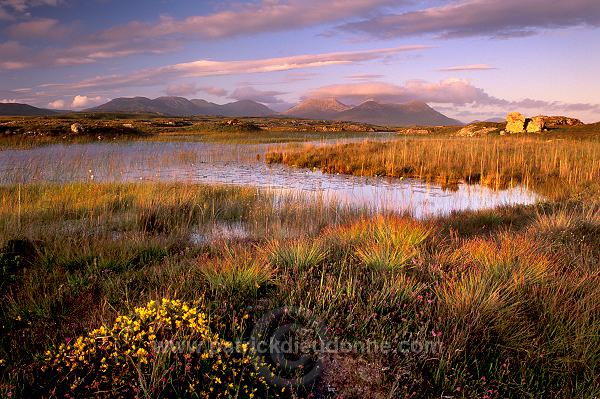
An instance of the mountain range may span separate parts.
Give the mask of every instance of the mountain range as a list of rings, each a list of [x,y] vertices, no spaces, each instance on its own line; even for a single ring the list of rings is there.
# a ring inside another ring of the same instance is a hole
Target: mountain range
[[[198,115],[221,116],[241,116],[254,117],[271,116],[276,114],[276,112],[261,104],[250,100],[242,100],[222,105],[213,103],[200,99],[195,99],[189,100],[182,97],[176,97],[167,96],[154,99],[150,99],[145,97],[121,98],[117,98],[97,107],[85,110],[89,112],[125,112],[154,113],[162,115],[175,116],[191,116]]]
[[[284,115],[301,117],[311,119],[326,119],[342,121],[352,121],[380,125],[410,126],[417,125],[463,125],[460,121],[448,117],[435,110],[423,102],[413,101],[400,104],[381,103],[370,100],[353,107],[342,103],[333,97],[323,99],[308,99],[285,112]]]
[[[460,121],[448,117],[435,110],[423,102],[415,101],[399,104],[382,103],[371,100],[362,103],[356,106],[347,105],[334,98],[316,98],[308,99],[280,114],[260,103],[249,100],[242,100],[222,105],[213,103],[202,99],[195,99],[189,100],[182,97],[165,96],[154,99],[150,99],[145,97],[117,98],[99,106],[85,110],[85,112],[111,112],[148,113],[169,116],[193,116],[198,115],[236,117],[258,117],[277,116],[338,121],[350,121],[381,125],[403,126],[462,125]],[[55,111],[37,108],[24,104],[0,104],[0,115],[21,115],[28,116],[57,114]]]

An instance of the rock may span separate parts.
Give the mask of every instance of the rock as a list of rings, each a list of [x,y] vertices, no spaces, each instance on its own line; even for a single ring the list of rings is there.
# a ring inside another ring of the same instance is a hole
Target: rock
[[[573,118],[561,116],[548,116],[540,115],[527,119],[521,114],[517,112],[509,113],[507,117],[506,133],[520,133],[524,132],[533,133],[539,133],[547,130],[547,128],[553,128],[563,126],[578,126],[583,124],[580,120]]]
[[[563,126],[576,126],[583,125],[583,121],[582,123],[579,119],[562,116],[548,116],[540,115],[534,118],[541,118],[544,122],[545,127],[551,128]]]
[[[525,131],[525,122],[526,122],[525,118],[521,113],[517,112],[513,112],[508,114],[506,119],[507,123],[505,130],[508,133],[521,133]]]
[[[122,125],[123,127],[127,128],[132,129],[134,128],[133,124],[129,123],[126,123]]]
[[[85,130],[83,126],[79,123],[73,123],[70,128],[72,133],[75,134],[80,134],[84,132]]]
[[[545,126],[545,122],[544,118],[540,116],[537,116],[526,120],[526,131],[529,133],[539,133],[543,131]]]
[[[464,127],[457,132],[455,136],[466,137],[474,137],[485,136],[489,134],[498,130],[498,128],[494,127],[479,126],[476,124],[472,124]]]

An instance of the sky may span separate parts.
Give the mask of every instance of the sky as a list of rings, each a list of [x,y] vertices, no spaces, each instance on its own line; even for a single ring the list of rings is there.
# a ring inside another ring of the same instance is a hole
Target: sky
[[[0,102],[20,102],[46,108],[82,110],[118,97],[143,96],[153,98],[166,95],[201,98],[220,104],[243,99],[256,100],[280,112],[309,97],[334,97],[350,105],[369,100],[392,103],[423,100],[444,114],[466,122],[504,116],[513,110],[529,115],[546,114],[575,116],[586,122],[600,122],[600,0],[425,0],[250,0],[0,0]]]

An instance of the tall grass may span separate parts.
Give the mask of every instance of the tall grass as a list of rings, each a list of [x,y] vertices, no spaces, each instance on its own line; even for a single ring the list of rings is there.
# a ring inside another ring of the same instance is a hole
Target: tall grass
[[[513,138],[492,137],[486,138],[405,139],[386,142],[366,142],[324,146],[306,146],[302,148],[268,152],[265,160],[270,163],[282,163],[292,166],[319,169],[327,173],[339,173],[368,176],[412,177],[447,184],[453,184],[462,181],[500,188],[519,184],[523,184],[538,190],[545,195],[556,197],[574,193],[569,189],[587,182],[594,182],[600,180],[600,143],[596,140],[542,140],[538,138]]]
[[[401,397],[533,397],[593,397],[599,395],[600,335],[600,270],[600,222],[597,202],[588,196],[563,202],[462,213],[420,221],[394,215],[371,215],[297,198],[275,198],[267,192],[233,187],[149,183],[129,184],[82,183],[62,185],[35,184],[0,187],[0,264],[2,276],[0,314],[0,359],[7,360],[8,367],[1,369],[1,394],[26,397],[32,382],[32,370],[44,349],[112,321],[117,314],[132,314],[141,303],[160,298],[202,299],[223,336],[231,333],[233,320],[249,313],[248,325],[270,310],[286,306],[304,307],[325,322],[331,335],[350,342],[385,341],[395,345],[404,340],[441,342],[441,352],[422,354],[390,352],[335,354],[329,370],[348,377],[343,384],[325,376],[318,389],[331,385],[338,395],[350,398],[371,374],[351,367],[356,364],[373,364],[385,378],[375,380],[374,389]],[[249,233],[241,237],[211,235],[219,226],[242,225]],[[201,234],[206,239],[193,241],[194,234]]]

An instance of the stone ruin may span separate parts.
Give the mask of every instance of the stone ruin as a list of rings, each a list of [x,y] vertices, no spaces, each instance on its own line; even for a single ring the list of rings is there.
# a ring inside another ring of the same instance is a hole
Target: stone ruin
[[[578,119],[561,116],[549,116],[539,115],[531,118],[527,118],[518,112],[513,112],[508,114],[506,119],[507,123],[505,130],[506,133],[514,134],[515,133],[539,133],[548,129],[561,126],[576,126],[584,124]]]

